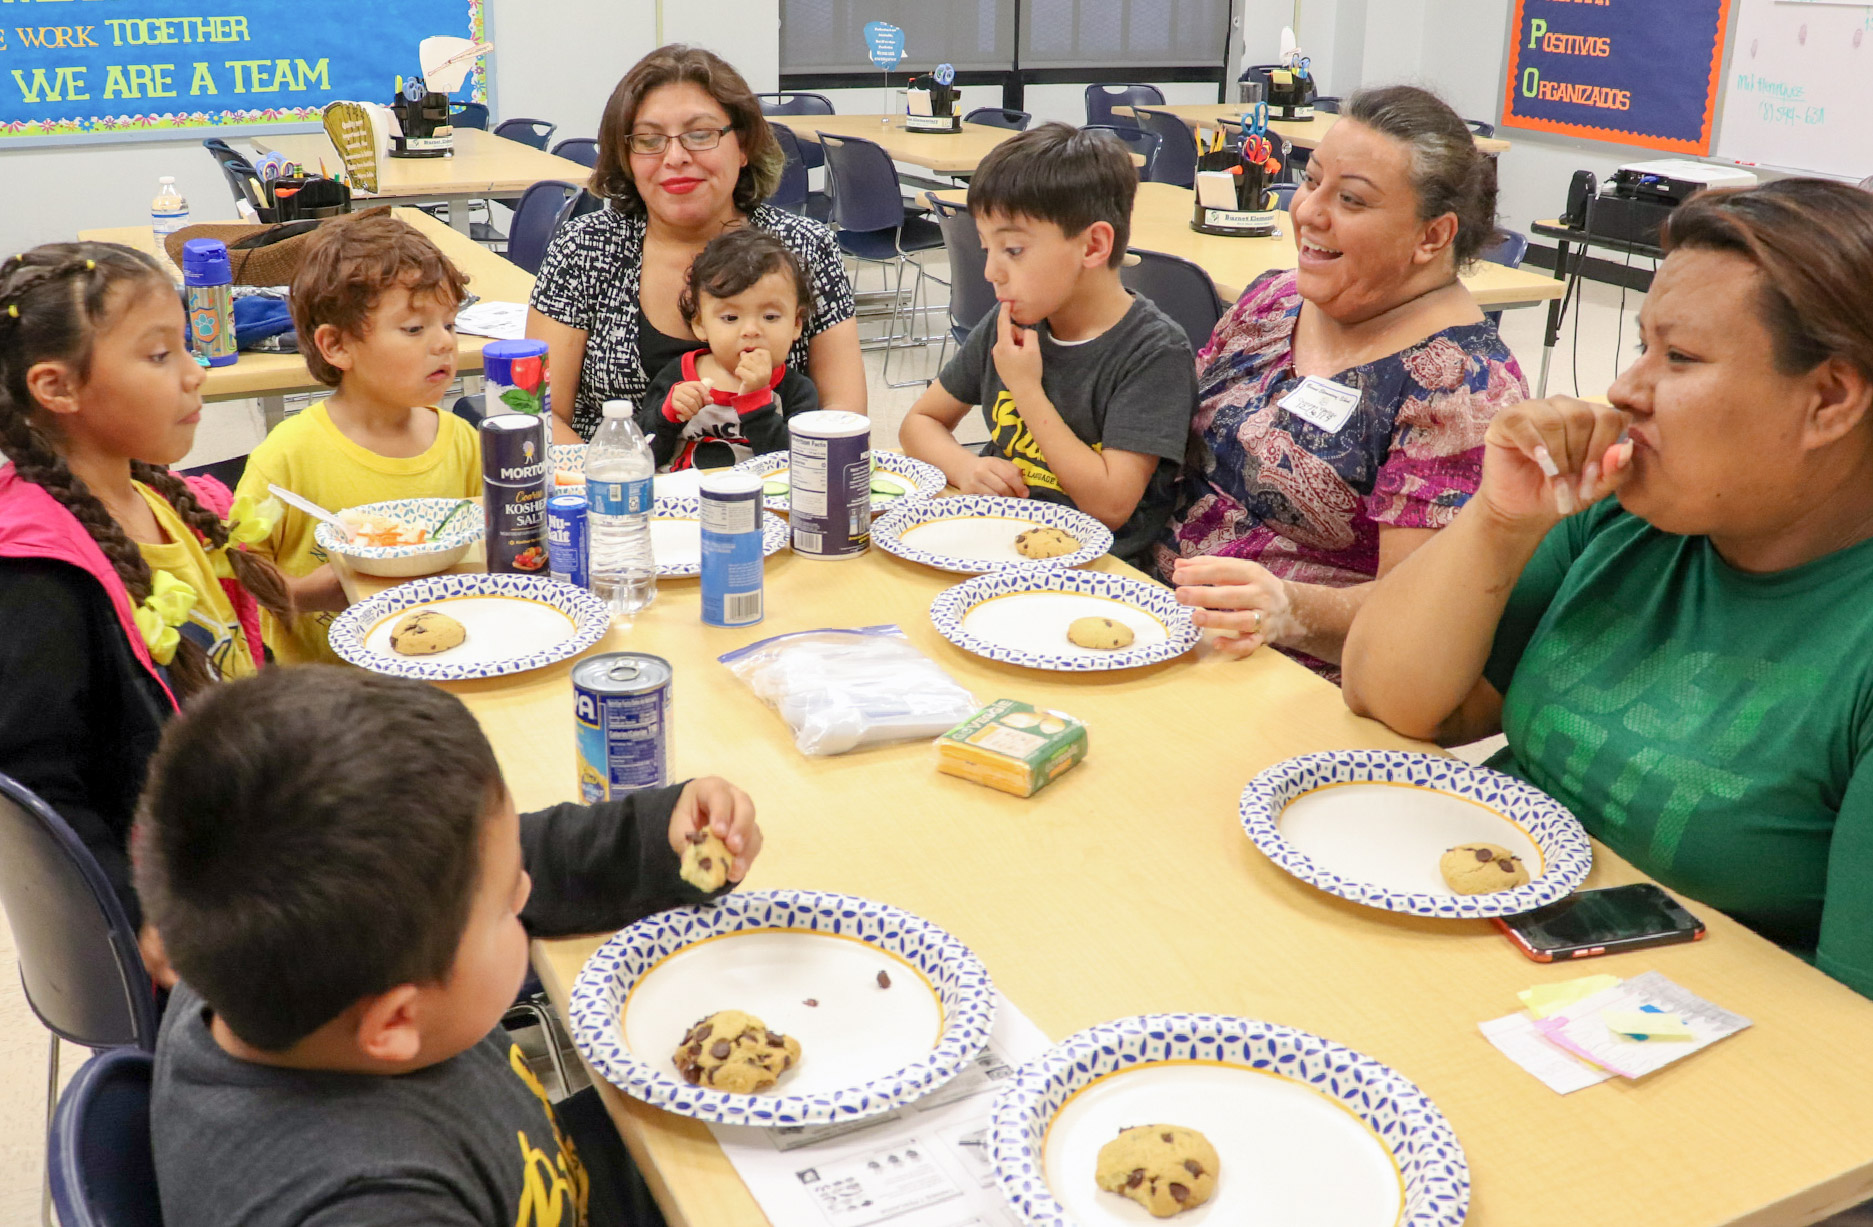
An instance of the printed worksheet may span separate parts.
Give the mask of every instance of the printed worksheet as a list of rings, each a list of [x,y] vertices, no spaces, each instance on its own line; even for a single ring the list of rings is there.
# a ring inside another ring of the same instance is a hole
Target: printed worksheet
[[[988,1149],[991,1106],[996,1092],[1020,1064],[1042,1054],[1050,1044],[1046,1037],[1002,996],[989,1044],[963,1072],[924,1099],[871,1119],[827,1125],[768,1129],[710,1124],[711,1131],[771,1222],[801,1227],[1019,1227],[996,1186]]]

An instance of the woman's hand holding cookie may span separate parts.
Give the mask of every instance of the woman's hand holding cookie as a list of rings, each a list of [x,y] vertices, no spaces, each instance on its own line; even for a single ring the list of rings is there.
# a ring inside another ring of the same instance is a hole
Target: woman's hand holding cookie
[[[1196,626],[1221,631],[1212,648],[1217,654],[1233,660],[1248,656],[1265,644],[1280,642],[1290,629],[1291,604],[1285,582],[1261,565],[1245,559],[1210,556],[1176,559],[1171,577],[1178,603],[1193,607],[1192,621]]]
[[[693,780],[684,787],[673,812],[668,833],[670,846],[680,857],[690,844],[692,832],[707,831],[720,838],[734,857],[727,876],[730,882],[739,882],[744,877],[761,848],[764,839],[756,820],[754,803],[747,793],[718,777],[702,777]]]

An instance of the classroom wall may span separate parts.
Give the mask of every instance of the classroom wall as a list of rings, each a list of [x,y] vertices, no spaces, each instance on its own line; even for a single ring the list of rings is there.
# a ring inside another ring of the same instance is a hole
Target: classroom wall
[[[197,221],[233,219],[233,201],[226,182],[196,139],[126,143],[91,143],[8,150],[0,144],[0,181],[8,185],[8,203],[0,212],[0,253],[73,237],[77,230],[144,223],[160,175],[174,175]],[[486,34],[497,46],[491,58],[490,101],[495,117],[538,117],[561,125],[557,137],[595,136],[603,105],[617,81],[636,59],[657,44],[658,3],[560,5],[554,12],[573,10],[565,22],[541,20],[540,6],[521,0],[486,0]],[[707,5],[664,0],[664,36],[707,44],[739,66],[758,90],[778,87],[778,0],[713,0]]]

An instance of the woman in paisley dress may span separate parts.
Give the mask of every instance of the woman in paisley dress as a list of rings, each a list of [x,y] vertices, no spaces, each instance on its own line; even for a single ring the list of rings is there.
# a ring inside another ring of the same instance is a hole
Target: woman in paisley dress
[[[1495,236],[1495,170],[1461,119],[1433,93],[1400,85],[1355,95],[1313,154],[1290,209],[1298,249],[1298,269],[1270,272],[1249,285],[1197,357],[1199,406],[1170,527],[1155,553],[1158,569],[1200,626],[1221,630],[1220,653],[1240,657],[1270,643],[1335,680],[1344,636],[1369,586],[1454,517],[1479,484],[1483,434],[1495,412],[1528,396],[1519,365],[1457,276]]]

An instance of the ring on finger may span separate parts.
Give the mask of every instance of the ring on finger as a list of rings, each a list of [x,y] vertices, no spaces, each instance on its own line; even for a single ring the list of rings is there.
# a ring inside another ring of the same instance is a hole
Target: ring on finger
[[[1252,611],[1254,615],[1254,633],[1258,634],[1262,631],[1263,623],[1263,613],[1259,608]]]

